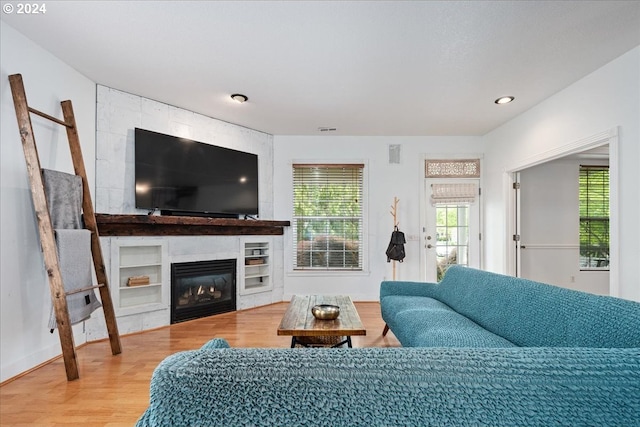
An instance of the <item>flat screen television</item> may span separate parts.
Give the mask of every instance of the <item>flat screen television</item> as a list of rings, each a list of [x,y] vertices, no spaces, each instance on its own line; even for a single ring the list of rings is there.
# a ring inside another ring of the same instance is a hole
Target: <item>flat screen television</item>
[[[258,215],[258,159],[257,155],[136,128],[135,133],[135,200],[136,208],[161,211],[163,215],[179,215],[235,218]]]

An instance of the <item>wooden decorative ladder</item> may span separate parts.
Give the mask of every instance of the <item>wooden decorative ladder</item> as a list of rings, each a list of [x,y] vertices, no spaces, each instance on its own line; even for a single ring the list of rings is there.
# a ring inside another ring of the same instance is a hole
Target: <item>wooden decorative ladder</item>
[[[9,75],[10,84],[29,177],[32,197],[44,259],[45,268],[48,276],[52,300],[58,327],[67,378],[70,381],[79,378],[74,341],[66,297],[73,293],[84,292],[95,288],[99,290],[113,356],[121,353],[121,345],[100,244],[98,231],[79,139],[71,100],[61,101],[64,120],[60,120],[32,108],[28,104],[21,74]],[[91,231],[91,248],[94,267],[98,284],[69,292],[65,292],[59,264],[53,227],[46,199],[41,168],[31,121],[30,112],[65,127],[70,148],[75,174],[83,179],[83,201],[82,206],[85,228]]]

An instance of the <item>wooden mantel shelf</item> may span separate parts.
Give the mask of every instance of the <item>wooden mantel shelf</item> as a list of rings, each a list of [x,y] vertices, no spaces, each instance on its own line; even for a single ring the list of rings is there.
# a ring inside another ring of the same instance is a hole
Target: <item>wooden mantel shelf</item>
[[[131,215],[122,214],[95,214],[99,236],[156,236],[201,235],[282,235],[286,226],[290,226],[290,221],[286,221],[227,219],[197,217],[177,216]]]

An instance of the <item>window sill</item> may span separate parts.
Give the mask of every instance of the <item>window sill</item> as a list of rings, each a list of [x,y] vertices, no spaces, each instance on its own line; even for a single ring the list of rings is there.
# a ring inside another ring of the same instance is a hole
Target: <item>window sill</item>
[[[371,271],[361,270],[290,270],[285,274],[289,277],[340,277],[369,276]]]

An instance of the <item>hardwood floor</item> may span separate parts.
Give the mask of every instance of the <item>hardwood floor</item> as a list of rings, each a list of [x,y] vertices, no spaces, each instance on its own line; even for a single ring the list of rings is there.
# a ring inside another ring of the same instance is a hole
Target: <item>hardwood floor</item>
[[[276,335],[276,330],[288,303],[279,303],[262,307],[218,315],[182,323],[159,329],[121,337],[123,353],[112,357],[108,340],[90,343],[77,350],[80,379],[72,382],[66,381],[63,360],[58,359],[0,387],[0,426],[132,426],[149,404],[149,381],[154,368],[167,356],[178,351],[196,349],[212,338],[219,337],[226,338],[232,347],[277,347],[286,348],[290,346],[290,337]],[[378,302],[355,302],[356,307],[367,332],[367,336],[353,336],[353,347],[395,347],[400,345],[392,333],[382,338],[383,321],[380,316],[380,307]]]

